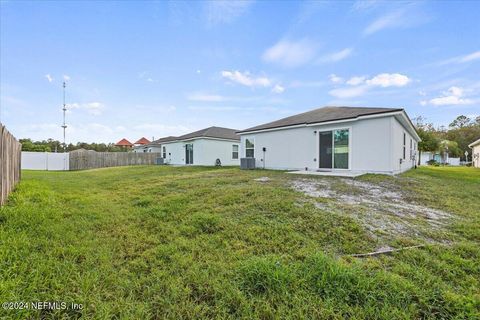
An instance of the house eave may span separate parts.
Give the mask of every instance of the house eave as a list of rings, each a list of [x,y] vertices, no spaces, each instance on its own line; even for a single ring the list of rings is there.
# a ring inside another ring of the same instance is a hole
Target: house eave
[[[390,116],[402,116],[404,119],[411,132],[415,137],[417,141],[421,141],[413,125],[403,109],[400,110],[387,112],[369,115],[364,115],[353,118],[334,120],[330,121],[326,121],[311,123],[307,123],[285,126],[255,130],[250,131],[246,130],[237,132],[238,135],[245,135],[263,132],[267,132],[297,128],[306,127],[311,127],[315,126],[336,124],[352,122],[368,119],[378,118]]]

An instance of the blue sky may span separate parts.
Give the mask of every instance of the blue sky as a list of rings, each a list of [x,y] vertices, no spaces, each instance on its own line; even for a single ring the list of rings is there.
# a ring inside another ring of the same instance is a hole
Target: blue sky
[[[61,138],[62,81],[67,78],[67,142],[114,142],[124,137],[131,140],[181,134],[213,125],[242,129],[325,105],[404,107],[411,117],[421,115],[437,125],[446,125],[459,114],[471,116],[480,115],[480,1],[405,2],[358,1],[354,2],[253,2],[185,2],[121,1],[117,2],[83,1],[1,1],[0,93],[1,120],[15,136],[37,139]]]

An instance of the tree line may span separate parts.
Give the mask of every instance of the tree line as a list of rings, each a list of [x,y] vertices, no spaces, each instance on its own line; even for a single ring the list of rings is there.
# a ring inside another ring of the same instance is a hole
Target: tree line
[[[450,123],[448,127],[442,126],[435,128],[432,123],[428,123],[424,117],[418,117],[413,119],[417,132],[422,140],[418,145],[419,152],[426,151],[440,153],[443,157],[446,153],[451,157],[459,157],[463,160],[465,160],[465,150],[469,153],[468,159],[471,160],[471,150],[468,145],[480,138],[480,115],[473,119],[463,115],[460,115]]]
[[[49,152],[63,152],[63,143],[57,140],[50,139],[46,140],[37,141],[33,141],[30,139],[21,139],[19,140],[22,145],[22,151]],[[75,144],[71,143],[67,144],[65,150],[67,152],[79,149],[93,150],[99,152],[124,152],[129,150],[117,146],[113,143],[93,143],[79,142]]]

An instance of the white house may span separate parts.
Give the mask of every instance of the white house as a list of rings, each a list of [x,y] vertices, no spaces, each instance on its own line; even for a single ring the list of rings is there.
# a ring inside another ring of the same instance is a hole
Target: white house
[[[420,139],[411,121],[403,109],[381,108],[331,107],[324,107],[257,126],[238,132],[241,137],[241,158],[255,158],[255,167],[272,169],[293,170],[325,171],[341,174],[356,174],[371,173],[396,174],[407,170],[415,166],[417,150],[417,145]]]
[[[221,166],[239,166],[239,151],[240,137],[236,134],[236,130],[227,128],[217,127],[210,127],[204,129],[177,137],[167,137],[156,140],[146,146],[150,152],[160,152],[165,163],[176,165],[198,165],[211,166],[216,165],[219,159]]]
[[[475,167],[480,168],[480,139],[477,140],[469,145],[470,146],[468,147],[472,149],[472,166]]]

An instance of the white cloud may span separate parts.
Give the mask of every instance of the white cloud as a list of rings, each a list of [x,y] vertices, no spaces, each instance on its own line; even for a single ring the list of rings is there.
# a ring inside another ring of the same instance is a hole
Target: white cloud
[[[459,56],[449,59],[439,62],[438,65],[443,65],[457,63],[457,64],[461,63],[465,63],[473,61],[480,59],[480,50],[472,53],[460,56]]]
[[[218,0],[216,1],[209,1],[205,3],[206,17],[208,25],[213,26],[218,24],[231,23],[239,17],[247,12],[253,1],[233,1],[235,0],[227,1],[222,1]]]
[[[337,98],[344,99],[360,96],[367,92],[369,89],[369,87],[365,85],[361,86],[348,87],[335,89],[329,91],[329,94]]]
[[[45,77],[47,80],[47,81],[51,83],[54,79],[53,78],[50,74],[46,74]]]
[[[69,81],[71,79],[70,76],[66,75],[63,75],[63,80],[65,81]]]
[[[367,77],[361,76],[353,76],[355,77],[351,77],[346,83],[353,86],[359,85],[365,82],[366,78]]]
[[[366,36],[370,35],[385,29],[398,28],[404,28],[411,27],[426,23],[430,20],[430,17],[418,10],[418,6],[415,2],[410,4],[404,4],[401,9],[396,10],[379,17],[368,25],[363,31],[363,35]]]
[[[272,81],[268,78],[264,76],[255,77],[248,72],[232,71],[221,71],[222,78],[223,77],[237,83],[250,87],[269,87],[272,85]]]
[[[345,48],[343,50],[329,54],[319,58],[317,61],[319,63],[328,63],[337,62],[342,60],[346,58],[352,54],[353,50],[352,48]]]
[[[98,116],[102,114],[105,108],[105,104],[98,102],[92,102],[88,103],[85,103],[81,104],[77,103],[73,103],[66,106],[68,110],[78,109],[82,109],[88,111],[86,112],[92,115],[97,116]]]
[[[355,11],[364,11],[372,9],[376,7],[381,2],[377,0],[356,0],[352,6],[352,9]]]
[[[143,71],[138,73],[138,78],[141,79],[142,79],[148,82],[156,82],[156,80],[155,80],[150,76],[150,72],[146,71]]]
[[[286,67],[295,67],[303,65],[313,59],[315,55],[317,49],[317,45],[307,39],[303,39],[298,41],[281,40],[271,47],[269,48],[263,53],[262,58],[265,62],[274,63]]]
[[[388,87],[394,86],[397,87],[401,87],[407,85],[411,80],[406,76],[398,73],[390,74],[386,73],[382,73],[366,81],[367,84],[375,86]]]
[[[282,86],[277,84],[278,85],[276,85],[272,88],[272,92],[279,94],[284,92],[285,90],[286,89]]]
[[[223,96],[211,94],[198,93],[194,93],[187,96],[187,99],[193,101],[212,102],[219,102],[227,100],[223,97]]]
[[[334,74],[330,74],[329,77],[330,81],[334,83],[343,83],[344,79]]]
[[[349,84],[350,87],[337,88],[330,91],[329,90],[329,94],[335,97],[344,99],[349,98],[360,96],[366,93],[376,87],[380,87],[384,88],[389,87],[402,87],[408,84],[412,80],[404,75],[396,73],[392,74],[387,73],[383,73],[375,76],[369,79],[364,76],[356,76],[352,77],[344,83]],[[345,81],[343,79],[333,74],[330,77],[331,81],[335,83],[342,83]]]
[[[454,105],[466,105],[474,103],[473,99],[464,98],[464,89],[456,86],[452,86],[439,97],[434,98],[428,101],[421,101],[421,104],[424,105],[430,104],[435,106]]]

